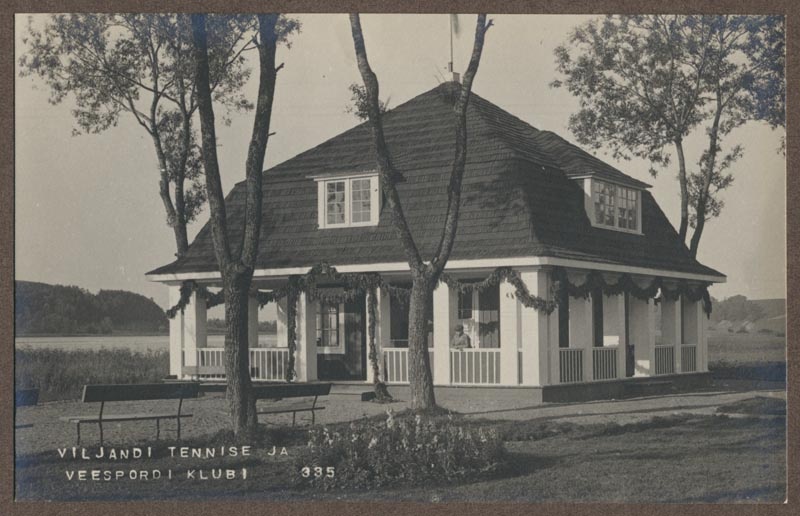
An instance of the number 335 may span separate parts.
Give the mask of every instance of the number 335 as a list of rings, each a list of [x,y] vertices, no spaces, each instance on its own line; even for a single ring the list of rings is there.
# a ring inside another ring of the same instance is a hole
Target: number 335
[[[332,479],[335,475],[335,468],[331,466],[326,468],[320,467],[303,467],[301,471],[302,478],[308,478],[312,476],[319,478],[324,476]]]

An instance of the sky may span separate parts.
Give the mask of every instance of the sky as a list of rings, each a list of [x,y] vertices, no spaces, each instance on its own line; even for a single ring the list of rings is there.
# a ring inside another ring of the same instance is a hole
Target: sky
[[[140,293],[167,307],[167,286],[145,280],[145,273],[174,259],[175,245],[158,193],[158,167],[150,138],[131,118],[123,118],[118,126],[97,135],[73,136],[72,98],[58,105],[49,104],[47,88],[39,79],[16,77],[15,105],[15,279],[80,286],[93,292],[103,289],[124,289]],[[745,154],[733,167],[734,183],[722,196],[726,204],[720,217],[706,224],[697,259],[727,275],[729,282],[711,287],[711,294],[720,299],[741,293],[751,299],[785,297],[785,158],[777,152],[782,131],[772,131],[765,123],[749,123],[733,132],[726,142],[744,144]],[[279,48],[277,60],[285,64],[277,79],[270,140],[265,163],[265,170],[356,125],[359,121],[345,110],[350,102],[349,84],[359,81],[347,15],[341,14],[294,15],[302,22],[302,31],[292,38],[291,48]],[[566,42],[571,29],[592,17],[564,15],[494,15],[472,91],[540,129],[551,130],[574,142],[567,122],[579,103],[568,91],[548,86],[557,77],[553,48]],[[449,57],[448,15],[381,15],[361,16],[370,62],[380,82],[381,95],[392,108],[444,81]],[[244,166],[252,121],[252,113],[236,116],[229,128],[218,124],[219,155],[224,191],[244,179]],[[650,165],[643,160],[617,161],[601,150],[595,154],[629,175],[653,185],[651,192],[675,227],[679,221],[679,197],[675,166],[662,170],[655,179],[648,172]],[[461,15],[461,34],[455,38],[455,69],[465,70],[473,42],[474,16]],[[708,139],[700,130],[685,140],[687,163],[694,167]],[[16,15],[16,60],[24,51],[23,38],[28,15]],[[207,208],[189,228],[191,240],[208,219]],[[245,91],[254,100],[257,84],[252,79]]]

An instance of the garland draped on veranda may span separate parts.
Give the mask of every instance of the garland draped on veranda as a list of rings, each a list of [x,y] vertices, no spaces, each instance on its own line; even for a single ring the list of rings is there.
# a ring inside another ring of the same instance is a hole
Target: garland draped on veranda
[[[290,275],[285,285],[268,292],[257,291],[256,297],[260,307],[287,298],[287,316],[288,360],[286,380],[290,382],[296,377],[295,367],[297,301],[301,293],[305,293],[310,299],[328,304],[337,304],[354,300],[358,296],[367,294],[368,332],[368,353],[376,389],[386,390],[380,378],[380,370],[375,342],[375,328],[378,288],[401,302],[409,302],[411,289],[389,284],[377,273],[340,273],[332,266],[324,262],[313,266],[305,275]],[[702,300],[705,314],[710,317],[712,306],[707,288],[709,283],[691,286],[684,280],[678,280],[674,289],[667,287],[668,280],[656,276],[647,287],[640,287],[629,274],[621,274],[616,283],[608,283],[601,272],[593,270],[587,273],[585,281],[577,285],[570,282],[566,270],[558,266],[551,271],[550,300],[531,294],[517,272],[509,267],[498,267],[482,281],[461,281],[445,273],[441,274],[440,281],[459,293],[482,292],[507,280],[514,288],[516,298],[525,306],[549,315],[558,307],[559,294],[563,291],[571,297],[585,299],[598,289],[608,296],[626,293],[644,301],[654,299],[656,303],[663,297],[670,300],[677,300],[681,295],[693,302]],[[187,306],[194,291],[205,300],[208,308],[224,303],[223,290],[213,294],[205,287],[189,279],[181,285],[179,303],[165,311],[168,317],[172,318]],[[319,287],[318,282],[321,278],[337,285],[334,287]]]

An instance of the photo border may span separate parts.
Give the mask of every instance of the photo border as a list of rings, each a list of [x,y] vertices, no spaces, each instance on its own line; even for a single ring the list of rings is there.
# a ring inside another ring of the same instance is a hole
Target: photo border
[[[549,514],[634,515],[702,514],[706,516],[721,514],[789,514],[797,511],[799,418],[795,408],[800,400],[800,388],[796,379],[798,360],[797,332],[800,324],[800,305],[790,294],[800,278],[798,261],[800,228],[800,151],[797,127],[800,122],[799,83],[800,37],[800,3],[789,0],[724,0],[712,2],[648,0],[629,1],[617,0],[580,1],[532,0],[487,1],[471,0],[429,2],[421,1],[356,0],[323,2],[308,0],[281,1],[219,0],[201,2],[137,0],[103,1],[48,1],[39,2],[7,1],[0,6],[0,117],[5,127],[0,134],[0,330],[0,419],[3,423],[0,429],[0,514],[19,515],[69,514],[80,515],[107,514],[124,512],[124,516],[163,514],[194,516],[208,515],[293,514],[353,514],[373,512],[385,515],[404,514],[409,512],[448,515],[487,514],[526,514],[543,511]],[[167,501],[147,502],[14,502],[13,384],[14,320],[14,88],[16,69],[14,58],[14,13],[73,12],[130,12],[197,11],[201,8],[210,12],[260,12],[277,10],[296,13],[343,13],[353,11],[375,13],[466,13],[485,12],[503,14],[578,14],[689,13],[786,14],[786,82],[797,86],[787,88],[786,191],[787,406],[793,407],[787,413],[787,504],[645,504],[569,503],[452,502],[436,504],[401,502],[305,502],[234,501],[202,502]]]

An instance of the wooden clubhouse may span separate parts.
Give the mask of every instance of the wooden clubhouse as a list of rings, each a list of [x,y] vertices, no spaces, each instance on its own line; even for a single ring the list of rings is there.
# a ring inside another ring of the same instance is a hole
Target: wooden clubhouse
[[[458,232],[446,273],[460,283],[480,282],[501,268],[511,269],[532,296],[555,302],[555,310],[540,310],[522,303],[517,288],[508,280],[468,293],[441,282],[434,293],[429,328],[429,352],[435,387],[524,387],[543,401],[617,397],[652,384],[666,388],[695,386],[708,380],[706,326],[710,302],[706,288],[726,276],[694,260],[648,190],[649,185],[627,175],[553,133],[537,129],[473,93],[468,110],[468,151]],[[340,273],[378,273],[386,283],[401,288],[410,282],[409,269],[383,203],[368,123],[363,123],[264,172],[263,226],[253,288],[263,292],[281,288],[292,275],[302,275],[321,262],[332,264]],[[373,382],[373,373],[368,360],[368,328],[373,325],[381,379],[390,384],[407,384],[407,301],[380,287],[375,293],[375,321],[370,323],[367,294],[341,303],[326,303],[302,292],[297,298],[294,367],[297,381]],[[403,176],[397,187],[410,226],[423,256],[431,256],[444,220],[453,144],[451,83],[445,83],[385,113],[385,132],[395,166]],[[221,366],[224,349],[207,347],[205,301],[195,290],[184,308],[170,322],[170,373],[181,378],[186,366]],[[182,258],[148,273],[148,279],[168,285],[171,305],[179,302],[185,281],[211,288],[221,286],[209,225],[205,225]],[[258,299],[254,291],[250,309],[252,379],[270,381],[285,379],[289,353],[286,297],[277,301],[277,346],[258,347]],[[234,243],[243,230],[244,184],[240,182],[226,197],[227,219]],[[467,349],[450,349],[455,325],[461,324],[472,345]],[[328,283],[324,288],[334,291],[342,286]]]

